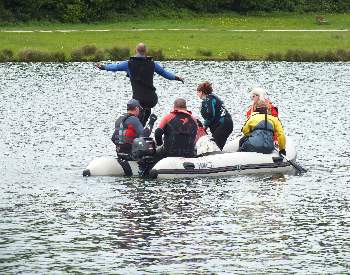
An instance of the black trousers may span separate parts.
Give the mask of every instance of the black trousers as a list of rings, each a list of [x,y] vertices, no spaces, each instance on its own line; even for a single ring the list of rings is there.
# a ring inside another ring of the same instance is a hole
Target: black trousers
[[[223,149],[228,137],[232,133],[233,129],[233,123],[232,119],[230,115],[226,115],[222,124],[220,123],[215,127],[210,127],[211,132],[215,142],[221,151]]]
[[[145,126],[151,114],[151,108],[143,108],[139,110],[141,111],[140,112],[138,117],[140,120],[143,126]]]

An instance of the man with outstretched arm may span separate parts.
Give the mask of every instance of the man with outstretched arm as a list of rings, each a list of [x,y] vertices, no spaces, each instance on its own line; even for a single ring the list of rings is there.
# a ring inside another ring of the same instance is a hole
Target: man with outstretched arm
[[[99,64],[95,65],[101,70],[114,71],[126,71],[131,83],[133,94],[132,98],[139,101],[143,109],[139,117],[142,124],[145,125],[151,113],[151,109],[158,103],[158,97],[156,93],[156,89],[153,85],[154,72],[169,80],[176,80],[184,83],[184,79],[167,71],[158,63],[153,61],[151,57],[146,56],[147,50],[145,44],[139,43],[136,47],[135,52],[136,52],[135,56],[129,58],[129,60],[114,64],[103,65]]]

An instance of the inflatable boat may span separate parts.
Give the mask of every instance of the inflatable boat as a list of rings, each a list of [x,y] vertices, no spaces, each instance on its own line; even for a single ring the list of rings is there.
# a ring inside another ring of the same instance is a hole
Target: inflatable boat
[[[219,150],[213,141],[211,141],[207,135],[198,140],[196,147],[198,156],[194,158],[171,157],[163,158],[155,164],[149,172],[149,178],[162,178],[166,179],[175,178],[204,177],[216,177],[255,174],[286,174],[294,172],[294,167],[290,161],[296,160],[296,150],[291,138],[286,138],[286,150],[287,154],[286,158],[281,157],[276,150],[270,154],[265,154],[253,152],[238,152],[238,144],[240,137],[235,138],[234,140],[226,145],[223,151]],[[83,172],[83,176],[124,176],[125,174],[123,169],[115,157],[101,157],[93,160],[86,168]],[[135,161],[129,161],[130,167],[134,176],[139,176],[139,164]]]

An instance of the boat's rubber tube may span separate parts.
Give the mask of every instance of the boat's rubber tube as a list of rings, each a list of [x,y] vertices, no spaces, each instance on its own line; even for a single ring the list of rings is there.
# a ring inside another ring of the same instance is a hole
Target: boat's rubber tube
[[[194,158],[167,157],[161,160],[154,166],[150,173],[150,178],[180,178],[208,176],[224,176],[248,174],[254,174],[289,173],[294,171],[293,166],[278,155],[277,151],[270,154],[263,154],[252,152],[237,152],[239,137],[225,146],[223,153],[217,151],[215,146],[210,145],[206,146],[204,155]],[[115,157],[101,157],[93,160],[86,168],[83,172],[83,176],[124,176],[124,171]],[[292,160],[296,160],[296,152],[295,147],[291,139],[287,137],[286,150],[288,159]],[[136,161],[129,161],[132,172],[134,176],[139,176],[138,165]]]

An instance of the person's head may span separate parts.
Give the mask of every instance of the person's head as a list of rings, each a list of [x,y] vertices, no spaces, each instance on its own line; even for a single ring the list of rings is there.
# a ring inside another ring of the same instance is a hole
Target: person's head
[[[178,98],[174,101],[174,105],[173,106],[175,110],[186,110],[187,108],[186,104],[186,100],[182,98]]]
[[[251,94],[251,97],[254,103],[258,102],[258,100],[264,100],[266,96],[266,90],[262,88],[258,87],[254,88],[253,88],[250,94]]]
[[[200,83],[197,87],[197,94],[199,98],[202,98],[213,92],[212,84],[210,82],[206,81],[207,82]]]
[[[132,115],[138,116],[140,112],[141,106],[138,100],[134,99],[132,99],[128,101],[127,106],[127,112],[130,114],[134,114]]]
[[[136,46],[135,50],[136,54],[140,54],[139,55],[145,56],[147,52],[147,49],[144,43],[140,43]]]
[[[265,113],[268,112],[268,107],[265,101],[263,100],[258,100],[255,105],[254,111],[257,112],[261,113]]]

